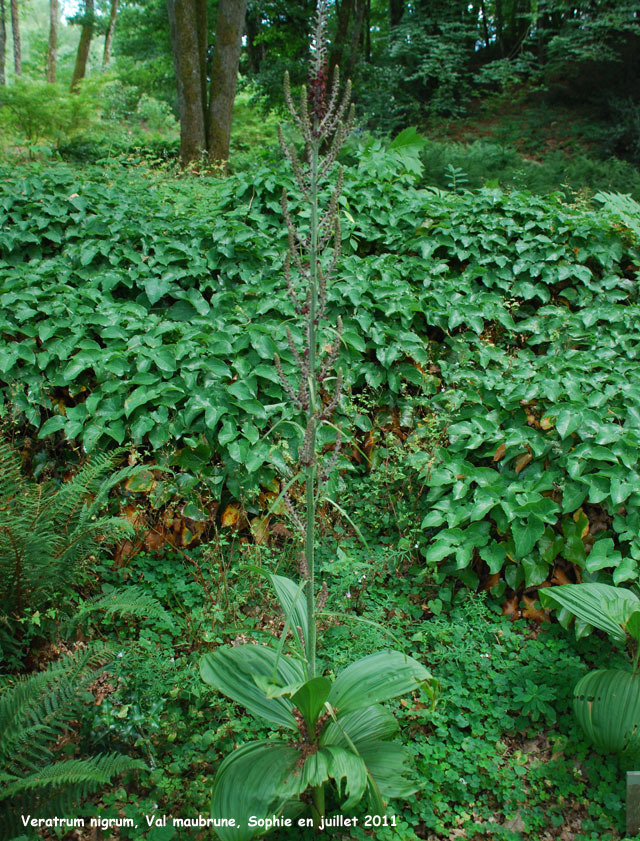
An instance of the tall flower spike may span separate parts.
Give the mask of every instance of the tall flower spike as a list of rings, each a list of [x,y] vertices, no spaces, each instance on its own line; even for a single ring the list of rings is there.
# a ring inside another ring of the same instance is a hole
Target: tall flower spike
[[[308,620],[308,637],[305,651],[309,676],[315,676],[316,627],[315,622],[315,520],[321,485],[335,467],[341,443],[341,434],[337,437],[334,453],[325,470],[318,452],[318,432],[323,423],[329,420],[340,402],[342,391],[342,372],[338,369],[332,395],[324,406],[322,383],[335,368],[341,344],[342,323],[339,318],[329,349],[324,354],[327,326],[324,322],[327,296],[326,283],[334,274],[340,254],[339,200],[342,187],[342,172],[338,174],[336,183],[330,191],[326,182],[349,129],[350,121],[342,122],[349,106],[350,84],[346,84],[344,94],[340,96],[339,72],[335,70],[330,92],[328,88],[327,42],[326,37],[328,0],[318,0],[310,58],[307,86],[302,88],[299,108],[294,105],[288,75],[285,79],[285,103],[304,142],[304,156],[299,155],[280,130],[279,139],[283,154],[290,165],[305,211],[296,217],[297,205],[283,192],[282,211],[286,226],[289,247],[284,269],[284,277],[297,313],[305,319],[302,325],[303,345],[301,351],[288,330],[287,335],[294,370],[285,372],[279,358],[274,359],[278,375],[292,408],[305,414],[299,423],[304,431],[298,449],[298,471],[304,475],[305,516],[296,509],[296,503],[286,492],[284,499],[292,520],[304,537],[304,558],[300,566],[301,577],[306,583],[304,590]]]

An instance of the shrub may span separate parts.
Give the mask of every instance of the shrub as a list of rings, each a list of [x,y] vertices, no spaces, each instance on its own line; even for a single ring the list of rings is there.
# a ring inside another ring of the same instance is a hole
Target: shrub
[[[53,84],[40,80],[23,77],[18,79],[11,85],[0,89],[0,117],[9,128],[31,145],[41,142],[48,142],[56,146],[88,130],[92,122],[97,119],[98,109],[97,91],[95,84],[84,83],[77,93],[71,94],[59,84]]]

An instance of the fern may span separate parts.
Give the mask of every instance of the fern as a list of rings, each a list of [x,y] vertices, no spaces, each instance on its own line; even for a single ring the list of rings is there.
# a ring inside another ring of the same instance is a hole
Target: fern
[[[87,560],[91,554],[132,533],[134,527],[122,518],[101,515],[110,490],[119,482],[145,469],[141,466],[112,471],[120,452],[110,455],[98,455],[80,469],[71,481],[58,487],[52,482],[37,484],[21,476],[19,458],[5,444],[0,444],[0,605],[0,647],[7,652],[15,653],[20,620],[28,610],[45,610],[59,596],[67,596],[81,577]]]
[[[154,617],[171,627],[171,620],[169,616],[156,599],[145,592],[143,588],[135,586],[115,589],[84,603],[67,625],[71,627],[81,622],[88,616],[98,611],[103,611],[108,616],[125,614],[142,617]]]
[[[68,731],[70,722],[81,716],[89,686],[96,676],[96,670],[109,661],[111,653],[107,647],[96,647],[66,657],[43,672],[19,680],[0,695],[0,824],[10,837],[19,831],[19,814],[30,814],[35,817],[69,814],[73,805],[108,783],[116,776],[126,771],[145,769],[146,765],[139,760],[116,754],[101,755],[84,759],[68,759],[56,761],[56,742]]]

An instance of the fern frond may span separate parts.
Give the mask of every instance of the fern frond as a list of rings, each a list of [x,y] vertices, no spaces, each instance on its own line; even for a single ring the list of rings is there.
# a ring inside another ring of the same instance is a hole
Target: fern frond
[[[15,774],[32,769],[46,757],[51,755],[50,745],[66,731],[68,722],[77,717],[84,703],[82,695],[96,676],[96,670],[105,665],[112,658],[112,649],[107,646],[99,645],[70,655],[49,666],[47,670],[19,680],[0,695],[0,760],[5,771]]]
[[[33,774],[20,778],[4,777],[5,784],[0,794],[0,802],[25,792],[48,787],[52,788],[73,787],[78,796],[84,796],[91,791],[109,783],[113,777],[130,770],[143,770],[148,767],[143,761],[118,754],[113,753],[101,755],[87,759],[65,760],[48,765]]]
[[[125,451],[119,449],[110,455],[99,454],[81,468],[73,478],[59,487],[53,482],[36,483],[21,476],[19,458],[5,445],[0,445],[0,600],[4,617],[11,625],[29,609],[45,610],[55,596],[70,591],[81,576],[83,565],[90,556],[133,532],[133,525],[121,518],[101,515],[111,489],[120,482],[146,468],[142,465],[112,470]],[[4,649],[6,633],[0,628]]]
[[[0,501],[8,500],[15,496],[20,486],[20,462],[18,456],[3,442],[0,446]]]
[[[153,617],[164,622],[170,626],[171,622],[170,617],[154,596],[149,595],[141,586],[130,586],[113,590],[84,603],[69,622],[68,627],[72,627],[83,620],[86,616],[102,610],[107,616],[127,614],[140,617]]]
[[[67,731],[70,721],[81,716],[87,690],[100,668],[111,659],[112,651],[103,645],[70,655],[51,665],[46,671],[18,680],[14,685],[5,687],[0,696],[0,825],[5,829],[17,829],[18,815],[28,813],[36,817],[70,812],[73,804],[110,782],[114,776],[126,771],[146,769],[143,761],[116,754],[100,755],[86,759],[72,759],[55,762],[55,745],[60,736]]]
[[[19,827],[19,814],[29,814],[34,817],[71,814],[73,806],[111,782],[114,777],[126,772],[147,769],[146,764],[140,760],[117,754],[105,754],[87,759],[64,760],[46,766],[34,773],[19,779],[0,774],[0,817],[4,830],[11,829],[14,833]]]

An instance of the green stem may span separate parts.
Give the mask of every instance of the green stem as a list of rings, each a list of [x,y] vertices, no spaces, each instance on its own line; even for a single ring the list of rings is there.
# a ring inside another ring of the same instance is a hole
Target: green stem
[[[324,783],[322,785],[312,788],[312,814],[314,822],[314,828],[319,831],[321,819],[323,819],[325,814],[325,798]]]
[[[308,339],[309,401],[307,412],[307,423],[311,425],[310,457],[311,462],[306,469],[306,527],[305,556],[308,573],[306,593],[308,626],[308,644],[307,657],[309,677],[313,678],[316,673],[316,628],[315,605],[315,526],[316,504],[315,494],[316,476],[315,458],[317,401],[316,392],[316,326],[318,298],[318,165],[319,143],[315,139],[311,148],[310,194],[309,196],[311,209],[309,266],[310,302]]]

